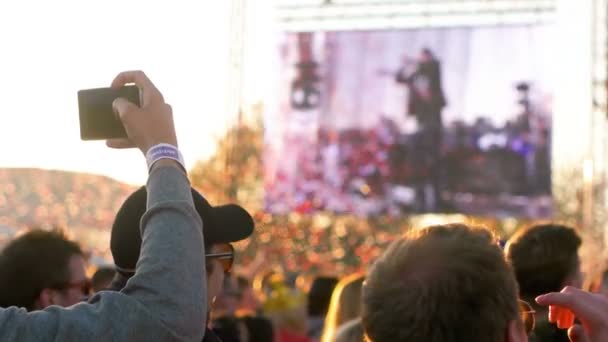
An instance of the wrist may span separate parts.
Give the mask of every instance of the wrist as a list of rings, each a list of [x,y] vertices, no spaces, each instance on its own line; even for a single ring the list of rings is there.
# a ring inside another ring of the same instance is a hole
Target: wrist
[[[183,166],[178,162],[174,160],[170,159],[161,159],[152,165],[153,166],[149,169],[149,173],[152,173],[155,169],[165,167],[174,167],[179,169],[187,175],[187,173]]]
[[[162,161],[166,164],[164,161],[171,161],[174,163],[170,165],[176,164],[186,171],[185,163],[183,157],[181,153],[176,146],[170,144],[162,143],[150,147],[146,153],[146,159],[149,172],[158,163]]]
[[[176,148],[179,148],[177,142],[173,141],[170,141],[170,139],[159,139],[157,140],[162,140],[160,141],[162,142],[152,142],[143,144],[143,147],[139,149],[143,152],[143,153],[146,158],[147,158],[148,154],[149,151],[156,146],[161,145],[170,145]],[[161,141],[163,140],[166,142]]]

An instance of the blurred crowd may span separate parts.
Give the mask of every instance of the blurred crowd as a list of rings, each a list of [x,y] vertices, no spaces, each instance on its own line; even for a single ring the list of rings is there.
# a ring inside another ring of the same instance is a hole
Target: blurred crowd
[[[237,243],[236,247],[239,252],[239,267],[248,268],[250,264],[256,264],[255,259],[264,257],[266,268],[287,274],[324,272],[331,273],[346,273],[359,271],[379,254],[399,233],[419,224],[414,217],[382,215],[363,218],[353,215],[339,215],[329,212],[295,212],[285,215],[258,212],[254,215],[259,227],[250,239]],[[81,244],[92,266],[104,265],[113,262],[109,244],[112,222],[120,204],[133,188],[105,177],[49,171],[16,169],[12,171],[4,169],[0,171],[0,179],[9,185],[0,189],[0,201],[5,204],[0,207],[0,247],[15,237],[36,226],[46,229],[65,228],[64,233]],[[508,236],[514,227],[505,232],[501,220],[477,217],[475,221],[490,226],[504,236]],[[7,210],[15,206],[22,215],[15,215]],[[56,209],[52,212],[42,210],[46,205]],[[284,258],[288,254],[292,257]]]
[[[281,245],[281,249],[268,249],[265,254],[251,260],[248,256],[238,255],[234,269],[224,277],[221,288],[210,309],[209,327],[223,342],[301,342],[362,341],[364,328],[362,324],[362,288],[368,272],[381,272],[371,267],[379,257],[383,262],[395,247],[388,247],[391,241],[401,240],[399,232],[387,232],[368,241],[352,237],[351,246],[344,248],[344,252],[352,253],[360,260],[356,265],[336,267],[330,259],[323,259],[323,265],[312,267],[315,257],[310,253],[298,257],[298,243]],[[0,255],[0,306],[7,307],[15,304],[34,311],[50,305],[70,306],[99,291],[110,289],[117,273],[113,265],[87,266],[88,253],[59,230],[34,229],[23,233],[9,242]],[[582,274],[579,254],[582,240],[576,230],[564,225],[548,223],[534,225],[517,231],[503,246],[505,259],[510,263],[519,286],[519,296],[529,310],[536,312],[536,324],[530,333],[532,341],[568,341],[565,331],[545,318],[547,310],[535,303],[535,298],[545,293],[561,290],[565,286],[573,286],[608,295],[608,271],[597,270],[594,274]],[[299,233],[312,234],[315,240],[349,238],[332,230],[328,236],[318,235],[312,226],[309,231],[299,230]],[[289,268],[269,267],[276,257],[284,259]],[[469,228],[463,224],[434,226],[455,231]],[[331,240],[325,252],[335,254],[341,247],[333,246]],[[291,237],[290,226],[286,223],[283,234]],[[396,260],[403,258],[406,263],[407,256],[391,255]],[[366,247],[370,249],[367,254],[356,254]],[[47,289],[40,294],[35,296],[39,288]],[[276,232],[265,232],[269,237]],[[61,294],[52,296],[52,290]],[[397,307],[395,314],[404,309]],[[413,230],[410,235],[420,234]]]

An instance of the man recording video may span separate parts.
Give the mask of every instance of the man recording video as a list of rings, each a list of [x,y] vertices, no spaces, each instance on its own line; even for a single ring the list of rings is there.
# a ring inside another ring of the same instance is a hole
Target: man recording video
[[[120,292],[103,291],[90,298],[88,302],[77,304],[66,309],[52,306],[41,311],[29,312],[22,308],[12,307],[0,310],[0,341],[37,341],[41,340],[74,341],[200,341],[204,334],[204,324],[206,317],[207,295],[205,282],[206,270],[205,254],[200,217],[194,207],[190,185],[183,164],[161,152],[148,159],[149,175],[147,186],[147,210],[142,218],[140,226],[142,244],[140,256],[134,275]],[[107,145],[114,148],[138,147],[145,156],[150,151],[158,150],[159,146],[177,153],[177,140],[174,127],[171,107],[165,103],[163,96],[142,71],[131,71],[118,74],[111,87],[117,89],[126,84],[135,83],[142,92],[141,108],[123,99],[115,99],[113,106],[124,126],[128,139],[107,140]]]

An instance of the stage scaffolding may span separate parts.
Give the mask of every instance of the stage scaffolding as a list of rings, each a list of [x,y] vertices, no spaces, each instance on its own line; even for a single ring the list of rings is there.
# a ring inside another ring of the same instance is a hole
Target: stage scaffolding
[[[334,0],[330,1],[308,0],[277,0],[277,17],[283,28],[290,31],[343,30],[354,30],[450,26],[518,24],[544,22],[552,20],[556,10],[556,2],[552,0],[527,0],[523,1],[513,0],[508,1],[502,0],[406,0],[402,1],[370,0],[365,1],[357,0]]]

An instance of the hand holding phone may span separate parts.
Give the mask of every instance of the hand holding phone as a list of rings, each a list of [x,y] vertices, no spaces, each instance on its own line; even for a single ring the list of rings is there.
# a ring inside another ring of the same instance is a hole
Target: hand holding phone
[[[113,103],[116,98],[124,98],[136,106],[140,107],[140,92],[138,86],[130,85],[117,88],[102,88],[82,90],[78,91],[79,116],[80,120],[80,132],[82,140],[102,140],[120,138],[127,138],[127,134],[123,125],[113,108]]]
[[[574,325],[575,321],[575,316],[573,312],[567,308],[562,306],[556,305],[549,305],[549,316],[548,321],[551,323],[555,323],[559,329],[569,329]]]
[[[177,139],[173,119],[171,106],[166,103],[161,93],[144,73],[140,71],[130,71],[119,74],[112,83],[112,89],[119,89],[126,84],[136,84],[141,91],[142,104],[138,107],[124,98],[118,98],[113,103],[113,107],[124,127],[128,137],[127,138],[109,139],[106,142],[109,147],[120,148],[138,147],[145,155],[150,148],[158,144],[165,143],[177,147]]]
[[[599,342],[608,341],[608,298],[601,294],[590,293],[567,285],[560,293],[555,292],[543,295],[536,298],[536,302],[541,305],[550,307],[549,316],[549,321],[557,323],[558,327],[562,329],[568,329],[568,335],[572,341]],[[580,324],[574,322],[576,317]]]

